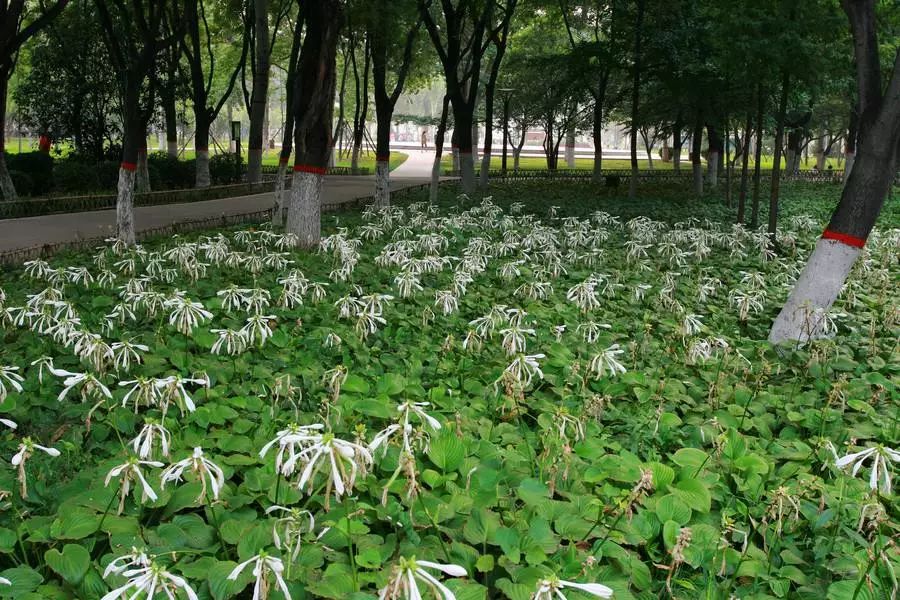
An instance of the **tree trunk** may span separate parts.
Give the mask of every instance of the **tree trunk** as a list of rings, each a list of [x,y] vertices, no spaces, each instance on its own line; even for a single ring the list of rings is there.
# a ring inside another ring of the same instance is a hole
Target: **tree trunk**
[[[366,35],[364,45],[364,68],[361,82],[357,68],[355,48],[350,48],[356,87],[356,104],[354,118],[353,140],[351,164],[351,172],[355,175],[359,175],[359,162],[364,139],[368,105],[368,82],[370,63],[370,54],[369,50],[370,44],[368,35]]]
[[[592,132],[594,147],[594,156],[592,174],[592,183],[600,183],[602,180],[602,159],[603,155],[602,148],[602,132],[603,110],[603,101],[598,97],[595,101],[593,113],[593,127]]]
[[[737,223],[743,225],[744,221],[745,213],[746,200],[748,188],[748,174],[750,146],[752,124],[752,113],[748,110],[746,118],[742,148],[742,159],[740,189],[738,202]]]
[[[429,195],[429,200],[430,204],[435,204],[437,200],[439,184],[440,170],[441,160],[446,131],[450,100],[449,95],[445,94],[442,103],[442,108],[440,120],[434,139],[435,149],[435,155],[432,168]]]
[[[826,168],[826,157],[825,150],[828,144],[828,134],[823,131],[821,136],[817,141],[814,153],[816,161],[816,168],[821,174]]]
[[[165,125],[166,149],[167,155],[172,158],[178,158],[178,146],[177,114],[174,94],[162,94]]]
[[[565,146],[564,153],[567,169],[576,169],[575,150],[575,131],[574,127],[570,127],[566,132],[565,139]]]
[[[773,166],[771,179],[768,224],[767,232],[770,238],[770,244],[774,245],[775,241],[779,206],[780,178],[781,172],[782,146],[784,139],[785,118],[789,91],[790,75],[786,72],[783,76],[777,116]]]
[[[708,146],[707,167],[708,183],[710,188],[716,188],[718,183],[718,177],[719,161],[721,154],[723,145],[722,138],[717,127],[713,125],[707,125]]]
[[[137,159],[137,167],[135,185],[135,193],[147,193],[151,191],[151,185],[149,175],[148,154],[146,140],[146,130],[142,130],[141,137],[139,141],[140,146],[138,150]]]
[[[756,135],[754,153],[754,166],[751,217],[750,227],[755,230],[759,225],[760,188],[761,176],[761,158],[764,127],[765,95],[762,85],[758,83],[757,90]]]
[[[287,176],[287,166],[289,158],[280,157],[276,176],[275,195],[275,204],[273,208],[272,219],[272,224],[277,227],[282,226],[284,219],[285,195],[285,180]]]
[[[142,138],[146,131],[141,124],[140,109],[140,92],[139,83],[129,79],[125,86],[123,113],[123,151],[117,186],[116,218],[117,226],[117,238],[129,245],[133,245],[136,241],[133,209],[137,175],[139,165],[140,147],[146,145]],[[146,148],[143,153],[146,159]]]
[[[4,200],[9,201],[13,201],[17,200],[17,194],[5,161],[5,122],[7,102],[8,76],[8,69],[4,67],[0,67],[0,196]]]
[[[205,119],[205,109],[195,109],[195,120],[196,124],[195,133],[195,188],[208,188],[211,184],[211,179],[209,165],[209,153],[208,149],[209,129],[209,124]]]
[[[380,107],[380,103],[376,101],[376,121],[377,125],[376,138],[375,197],[375,207],[382,208],[390,206],[391,201],[390,182],[390,129],[393,106]]]
[[[653,144],[650,143],[650,138],[645,130],[641,131],[642,140],[643,140],[648,161],[648,167],[651,171],[654,169],[654,165],[653,161],[652,152]]]
[[[859,108],[855,106],[851,112],[849,122],[847,137],[845,141],[843,180],[846,184],[854,164],[856,151],[858,131],[859,127]]]
[[[269,5],[268,0],[253,0],[254,6],[255,50],[255,64],[253,76],[250,111],[250,127],[248,137],[248,162],[247,181],[252,184],[258,183],[261,179],[263,146],[263,133],[267,102],[270,68],[268,17]]]
[[[673,124],[673,142],[672,153],[673,169],[675,173],[680,173],[681,169],[681,157],[683,145],[681,135],[683,126],[680,112]]]
[[[454,133],[457,143],[459,158],[459,172],[462,192],[470,196],[475,194],[475,183],[474,160],[472,152],[473,146],[472,132],[473,128],[473,116],[471,107],[464,105],[459,106],[453,105],[454,121]]]
[[[702,195],[704,191],[703,178],[703,173],[701,159],[703,124],[702,116],[698,114],[692,137],[692,142],[691,157],[693,180],[694,193],[698,196]]]
[[[299,247],[312,248],[318,246],[321,234],[320,209],[325,171],[332,148],[332,122],[336,77],[336,51],[342,20],[342,6],[340,0],[320,0],[304,5],[307,28],[297,69],[294,106],[295,116],[295,160],[290,203],[285,231],[297,234]]]
[[[641,43],[645,0],[637,0],[637,11],[635,27],[634,56],[631,108],[630,148],[631,156],[631,176],[629,180],[629,198],[633,199],[636,195],[638,174],[639,172],[637,154],[637,138],[639,99],[641,68]]]

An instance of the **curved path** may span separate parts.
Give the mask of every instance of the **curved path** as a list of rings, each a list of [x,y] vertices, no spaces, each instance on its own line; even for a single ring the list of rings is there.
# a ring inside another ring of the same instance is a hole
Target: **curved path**
[[[0,255],[42,245],[53,245],[99,239],[112,236],[115,232],[115,209],[84,212],[57,214],[0,220]],[[179,204],[139,207],[135,207],[135,225],[138,233],[188,221],[245,214],[270,209],[274,202],[274,191],[251,195]],[[374,191],[374,176],[327,176],[324,188],[323,205],[347,203],[373,196]],[[425,184],[430,181],[430,162],[426,176],[413,176],[419,169],[415,161],[405,170],[408,174],[399,173],[407,163],[392,172],[391,187],[393,191]],[[410,152],[410,161],[417,152]]]

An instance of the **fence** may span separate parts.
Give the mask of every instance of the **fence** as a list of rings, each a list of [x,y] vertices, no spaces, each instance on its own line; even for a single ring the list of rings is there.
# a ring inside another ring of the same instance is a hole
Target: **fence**
[[[508,169],[505,175],[498,169],[491,169],[488,174],[490,179],[512,182],[517,181],[527,181],[539,179],[591,180],[593,176],[592,170],[576,169],[522,169],[515,171]],[[668,169],[652,170],[641,169],[638,173],[638,178],[643,181],[662,182],[689,182],[693,176],[690,166],[678,171]],[[825,183],[841,183],[843,179],[843,171],[827,171],[823,172],[802,171],[788,176],[782,172],[782,180],[787,181],[799,181]],[[600,173],[604,181],[609,182],[616,179],[626,181],[633,175],[630,169],[605,169]],[[761,170],[761,177],[771,179],[772,169]],[[740,176],[739,170],[735,170],[732,175],[734,180],[738,180]],[[457,175],[452,170],[444,170],[444,175]],[[719,172],[719,180],[724,181],[724,173]]]

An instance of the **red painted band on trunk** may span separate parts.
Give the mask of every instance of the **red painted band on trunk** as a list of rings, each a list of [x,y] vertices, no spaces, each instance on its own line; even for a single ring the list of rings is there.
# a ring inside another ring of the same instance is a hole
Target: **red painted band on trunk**
[[[386,154],[388,155],[376,155],[376,161],[389,161],[390,159],[390,154]]]
[[[326,168],[322,167],[318,167],[310,165],[301,165],[295,165],[293,169],[295,173],[296,172],[304,172],[311,173],[324,176],[326,173]]]
[[[289,161],[289,157],[280,157],[279,160],[279,165],[286,165]]]
[[[828,239],[838,241],[846,245],[857,248],[863,248],[865,245],[866,239],[861,238],[847,234],[833,231],[826,229],[822,235],[822,239]]]
[[[195,150],[197,152],[208,152],[208,147],[196,147]]]
[[[124,162],[120,163],[120,168],[127,171],[136,171],[137,167],[136,163]]]

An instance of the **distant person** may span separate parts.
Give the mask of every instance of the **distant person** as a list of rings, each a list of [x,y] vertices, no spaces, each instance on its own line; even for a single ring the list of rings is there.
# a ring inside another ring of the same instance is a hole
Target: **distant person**
[[[51,149],[51,141],[49,137],[46,133],[42,133],[39,138],[39,143],[38,145],[40,153],[49,154]]]
[[[428,147],[428,137],[427,130],[423,129],[421,133],[421,148],[423,149],[427,149]]]

